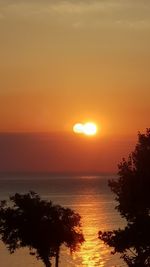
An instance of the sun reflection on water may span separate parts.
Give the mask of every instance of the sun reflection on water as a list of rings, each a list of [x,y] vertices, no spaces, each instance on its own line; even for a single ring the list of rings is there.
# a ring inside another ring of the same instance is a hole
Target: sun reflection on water
[[[64,204],[68,207],[73,209],[81,215],[82,221],[81,219],[83,234],[84,232],[85,241],[82,245],[79,251],[75,252],[71,257],[69,251],[66,247],[62,247],[60,260],[61,262],[60,266],[65,267],[112,267],[116,267],[125,266],[121,260],[120,260],[118,255],[111,255],[111,249],[105,245],[102,241],[98,239],[98,232],[116,229],[116,226],[121,228],[124,224],[120,217],[115,209],[116,204],[113,199],[111,194],[109,194],[103,187],[100,191],[96,187],[92,188],[90,179],[86,180],[86,184],[81,184],[78,189],[78,193],[70,196],[70,201],[68,206],[68,197]]]
[[[101,209],[98,205],[97,207],[97,202],[94,196],[94,194],[92,194],[85,196],[84,199],[82,197],[82,203],[78,202],[78,211],[82,216],[82,227],[85,238],[85,242],[84,243],[81,247],[80,251],[74,255],[74,259],[76,262],[77,258],[80,258],[80,263],[75,265],[77,266],[92,267],[100,266],[98,267],[104,267],[108,253],[110,253],[110,251],[98,238],[98,231],[101,229],[105,229],[106,227],[105,222],[105,218],[102,217],[101,220],[97,220],[101,223],[97,223],[96,216],[99,216],[99,214],[103,214],[103,205],[101,205]],[[87,196],[88,198],[88,203],[91,203],[87,205],[86,206],[87,201]],[[85,206],[84,204],[85,201]]]

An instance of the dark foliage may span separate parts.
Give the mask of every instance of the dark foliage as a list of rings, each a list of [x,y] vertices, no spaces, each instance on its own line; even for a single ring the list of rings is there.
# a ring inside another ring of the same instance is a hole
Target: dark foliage
[[[118,252],[121,253],[121,257],[124,259],[128,266],[143,267],[148,266],[150,267],[150,129],[147,129],[145,134],[138,133],[138,142],[133,153],[130,154],[128,160],[123,159],[119,166],[118,179],[109,181],[109,185],[112,191],[115,193],[118,204],[116,208],[120,213],[127,221],[127,225],[124,230],[119,229],[114,231],[104,232],[99,232],[99,238],[105,242],[109,246],[114,248],[114,253]]]
[[[51,267],[51,258],[54,257],[56,258],[56,266],[58,267],[59,255],[60,248],[62,244],[66,245],[72,251],[76,250],[84,240],[84,238],[81,229],[80,219],[81,219],[79,214],[67,208],[64,208],[58,205],[54,205],[50,202],[41,199],[37,194],[33,192],[28,192],[30,193],[22,195],[20,194],[16,194],[10,198],[10,202],[2,201],[0,207],[0,234],[2,240],[12,254],[16,249],[23,247],[29,247],[31,255],[35,255],[43,261],[46,267]]]

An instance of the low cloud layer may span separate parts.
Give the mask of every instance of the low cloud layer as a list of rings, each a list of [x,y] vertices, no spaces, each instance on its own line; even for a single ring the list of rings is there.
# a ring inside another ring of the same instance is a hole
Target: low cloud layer
[[[12,19],[21,20],[30,19],[30,21],[43,19],[43,21],[47,20],[48,21],[54,20],[57,25],[57,20],[60,20],[62,16],[62,21],[67,21],[69,24],[69,19],[72,26],[76,25],[78,27],[88,27],[91,25],[96,27],[100,27],[102,25],[107,26],[111,26],[113,22],[115,27],[124,27],[145,28],[149,28],[150,26],[149,12],[150,12],[150,1],[143,1],[139,0],[135,2],[135,1],[110,0],[106,1],[102,0],[103,1],[76,1],[72,0],[64,1],[60,0],[56,1],[38,0],[40,1],[22,1],[12,1],[8,1],[0,1],[0,19]]]

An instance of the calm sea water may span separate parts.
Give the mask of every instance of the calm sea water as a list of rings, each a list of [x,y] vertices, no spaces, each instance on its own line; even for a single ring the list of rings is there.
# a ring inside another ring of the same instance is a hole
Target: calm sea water
[[[57,176],[54,177],[50,176],[40,176],[36,177],[23,175],[20,177],[0,177],[0,199],[8,199],[10,195],[12,195],[17,192],[21,193],[25,193],[32,190],[40,194],[42,198],[53,201],[58,204],[71,208],[76,211],[79,212],[82,217],[82,224],[84,235],[86,240],[79,251],[72,255],[69,252],[65,247],[61,248],[60,267],[98,267],[121,267],[126,266],[119,257],[119,255],[110,255],[110,249],[103,244],[98,238],[98,230],[112,230],[124,226],[125,222],[120,216],[115,209],[116,202],[115,202],[114,197],[107,185],[108,179],[113,177],[103,176],[69,176],[71,177]],[[11,255],[9,253],[2,243],[0,245],[0,262],[2,267],[34,267],[32,266],[43,267],[43,263],[32,256],[29,255],[27,249],[22,249]]]

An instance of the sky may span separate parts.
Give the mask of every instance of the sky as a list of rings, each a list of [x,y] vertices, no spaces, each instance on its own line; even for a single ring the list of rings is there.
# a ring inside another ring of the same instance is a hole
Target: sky
[[[64,1],[60,0],[0,0],[0,124],[0,138],[4,145],[6,154],[9,155],[10,149],[4,139],[4,135],[12,141],[12,133],[18,133],[25,139],[21,141],[22,153],[26,137],[20,133],[49,133],[49,143],[57,144],[55,151],[57,151],[58,144],[64,146],[66,138],[73,138],[71,142],[73,147],[79,141],[80,149],[78,154],[82,154],[82,142],[72,137],[72,126],[75,122],[94,121],[99,127],[99,138],[95,139],[96,144],[93,150],[96,158],[99,150],[99,144],[105,139],[101,153],[106,155],[111,154],[108,167],[110,171],[116,169],[111,165],[119,160],[124,148],[125,154],[131,149],[130,143],[135,143],[138,131],[144,131],[149,125],[150,103],[150,77],[149,73],[150,65],[150,0],[68,0]],[[80,169],[73,159],[67,164],[68,157],[75,155],[75,148],[67,146],[70,152],[66,155],[66,161],[65,170],[87,169],[86,161]],[[29,168],[22,158],[22,163],[15,162],[13,166],[9,166],[8,169],[19,169],[22,164],[22,168],[33,169],[34,162]],[[100,165],[97,157],[96,165],[92,164],[91,169],[102,171],[104,164]],[[62,161],[56,156],[55,162],[56,170],[63,169]],[[127,145],[116,145],[120,147],[119,154],[113,148],[116,141]],[[41,169],[47,170],[48,166],[41,162]],[[92,141],[85,139],[87,150]],[[0,170],[7,169],[7,166],[2,165]],[[44,148],[38,140],[37,146]],[[53,161],[49,159],[48,164]],[[105,166],[108,161],[105,159]]]

